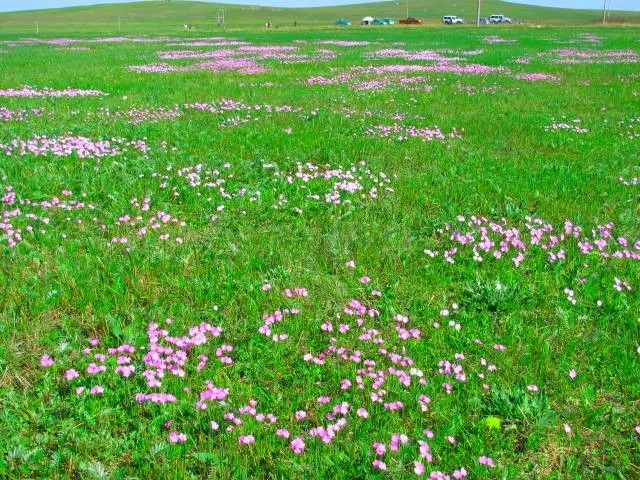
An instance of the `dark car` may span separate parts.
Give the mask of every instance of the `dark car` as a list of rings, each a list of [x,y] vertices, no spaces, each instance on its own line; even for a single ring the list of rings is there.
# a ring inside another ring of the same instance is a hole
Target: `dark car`
[[[402,24],[411,25],[409,24],[419,25],[423,24],[423,20],[421,19],[416,18],[412,17],[408,17],[408,18],[398,20],[400,24]]]

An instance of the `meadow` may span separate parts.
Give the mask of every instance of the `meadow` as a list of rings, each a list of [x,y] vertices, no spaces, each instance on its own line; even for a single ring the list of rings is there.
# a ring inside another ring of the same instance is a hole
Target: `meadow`
[[[0,478],[486,478],[629,479],[640,478],[640,208],[640,28],[582,27],[526,28],[396,28],[247,31],[203,35],[199,32],[119,36],[1,36],[0,46]]]

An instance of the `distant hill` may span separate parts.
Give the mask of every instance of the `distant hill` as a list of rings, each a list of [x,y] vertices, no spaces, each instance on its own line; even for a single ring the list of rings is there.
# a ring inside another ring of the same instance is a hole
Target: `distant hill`
[[[182,29],[183,24],[193,24],[202,32],[217,31],[217,14],[224,9],[227,30],[262,27],[267,20],[277,27],[293,27],[295,21],[298,26],[309,27],[331,26],[337,18],[347,18],[357,25],[362,17],[369,15],[380,17],[403,18],[406,14],[406,4],[405,0],[329,7],[301,8],[279,8],[172,0],[96,5],[92,6],[4,13],[0,13],[0,34],[32,34],[38,21],[40,34],[113,34],[118,32],[118,18],[122,24],[122,33],[174,33]],[[495,0],[483,0],[483,16],[501,13],[528,24],[584,24],[600,22],[601,12],[593,10],[577,10],[521,5]],[[451,14],[464,17],[469,24],[474,22],[476,11],[476,0],[409,0],[409,10],[411,16],[424,18],[427,24],[437,24],[443,15]],[[611,20],[622,22],[640,23],[640,12],[611,12]]]

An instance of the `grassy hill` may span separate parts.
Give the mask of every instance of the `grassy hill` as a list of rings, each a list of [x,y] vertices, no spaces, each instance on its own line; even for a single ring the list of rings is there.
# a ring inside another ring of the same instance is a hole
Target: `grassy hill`
[[[40,34],[118,34],[118,18],[123,33],[174,33],[181,30],[184,23],[194,24],[200,32],[217,31],[217,13],[225,10],[227,29],[240,29],[260,27],[267,21],[278,27],[293,27],[294,22],[304,27],[331,26],[336,18],[348,18],[356,24],[365,15],[400,18],[406,14],[406,5],[404,1],[393,1],[343,6],[311,8],[281,8],[182,1],[153,1],[6,13],[0,14],[0,34],[34,34],[37,21]],[[599,22],[600,12],[592,10],[576,10],[519,5],[496,0],[483,0],[483,15],[488,16],[493,13],[502,13],[529,24],[582,24]],[[427,24],[437,24],[441,15],[454,14],[465,17],[472,24],[475,17],[476,0],[466,0],[410,0],[410,15],[424,18]],[[640,22],[640,13],[612,12],[612,20],[623,22]]]

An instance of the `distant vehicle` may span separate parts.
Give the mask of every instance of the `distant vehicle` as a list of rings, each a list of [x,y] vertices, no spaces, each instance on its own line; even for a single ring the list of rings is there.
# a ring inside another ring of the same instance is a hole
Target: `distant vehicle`
[[[376,18],[370,23],[373,25],[394,25],[395,23],[394,19],[388,18]]]
[[[481,19],[480,17],[479,23],[485,25],[490,23],[488,18],[484,17],[482,17]]]
[[[492,23],[496,24],[501,23],[507,23],[511,24],[512,22],[511,18],[507,17],[503,15],[491,15],[489,18],[489,22]]]
[[[422,19],[412,17],[408,17],[408,18],[398,20],[400,24],[410,25],[412,24],[416,25],[420,25],[424,24]]]
[[[464,24],[464,20],[461,18],[456,16],[448,15],[442,17],[442,22],[445,24],[451,25],[458,24]]]
[[[350,26],[352,25],[351,21],[344,19],[338,19],[335,23],[336,26]]]

